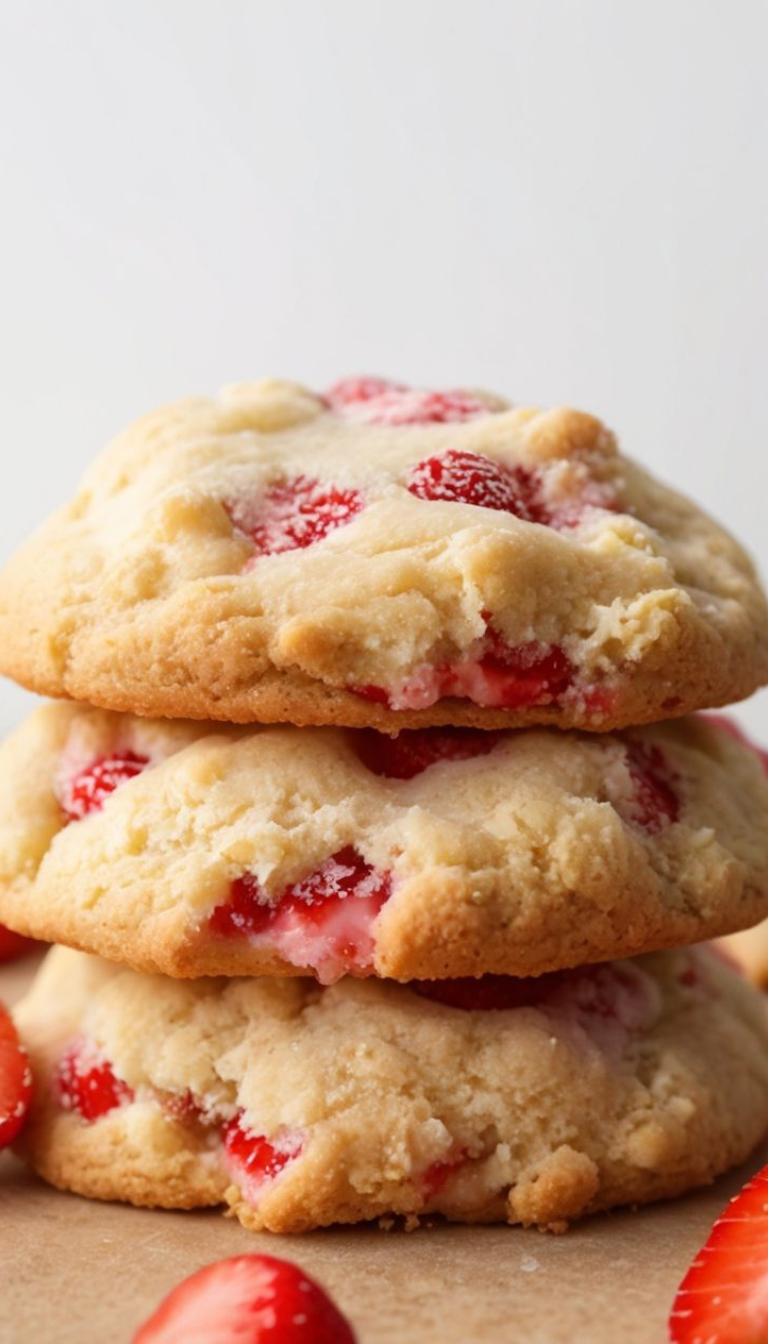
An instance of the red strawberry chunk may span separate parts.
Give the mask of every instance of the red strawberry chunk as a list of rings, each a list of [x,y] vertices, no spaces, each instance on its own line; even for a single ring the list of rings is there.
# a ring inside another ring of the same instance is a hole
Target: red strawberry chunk
[[[59,1061],[56,1072],[54,1086],[55,1095],[63,1109],[76,1111],[86,1122],[92,1123],[119,1107],[130,1103],[135,1098],[132,1089],[123,1081],[116,1076],[111,1065],[93,1043],[81,1038],[69,1044]]]
[[[403,388],[390,388],[376,395],[334,404],[334,409],[360,422],[390,426],[425,425],[440,423],[458,423],[492,413],[488,405],[479,398],[463,391],[434,392]]]
[[[256,1203],[264,1188],[278,1176],[286,1166],[300,1156],[304,1145],[303,1137],[297,1131],[287,1131],[270,1139],[257,1134],[245,1126],[242,1112],[224,1126],[223,1140],[229,1166],[241,1184],[243,1192],[252,1203]]]
[[[29,938],[14,932],[0,924],[0,963],[7,962],[32,950],[40,944]]]
[[[351,846],[347,846],[323,862],[318,869],[283,891],[276,901],[269,902],[256,879],[248,873],[233,882],[228,901],[215,908],[208,926],[221,937],[243,935],[260,939],[294,965],[314,970],[322,980],[328,982],[349,971],[359,972],[368,970],[372,963],[374,942],[372,925],[391,892],[391,875],[378,871]]]
[[[149,758],[132,751],[124,751],[98,758],[66,782],[61,800],[62,807],[70,820],[79,820],[94,812],[101,810],[106,798],[124,783],[142,773],[149,763]]]
[[[372,730],[362,730],[355,735],[354,742],[360,760],[373,773],[379,776],[404,780],[411,779],[438,762],[465,760],[489,754],[500,741],[500,733],[469,728],[446,728],[403,730],[393,738]]]
[[[627,748],[628,768],[634,788],[634,796],[629,805],[616,807],[627,820],[632,822],[649,834],[655,834],[679,819],[680,805],[674,786],[675,774],[659,746],[630,741]]]
[[[541,497],[541,483],[537,474],[521,466],[511,467],[475,452],[459,450],[450,450],[442,454],[423,460],[411,472],[407,487],[413,495],[424,500],[460,502],[512,514],[525,521],[547,523],[550,517]]]
[[[133,1344],[207,1344],[356,1344],[355,1335],[347,1321],[317,1282],[292,1263],[266,1255],[251,1255],[228,1258],[204,1267],[176,1286],[134,1336]]]
[[[768,1337],[768,1168],[763,1168],[730,1203],[715,1223],[709,1237],[688,1271],[678,1290],[669,1320],[669,1339],[672,1344],[764,1344]]]
[[[14,1025],[5,1009],[0,1004],[0,1149],[13,1142],[23,1127],[32,1096],[33,1083],[31,1070],[26,1052],[20,1044]]]
[[[306,548],[320,542],[333,531],[351,522],[364,507],[365,499],[359,491],[300,476],[271,487],[255,501],[247,500],[224,504],[235,527],[249,538],[253,545],[256,558]]]
[[[487,975],[477,979],[467,978],[412,982],[410,988],[419,994],[443,1005],[465,1011],[505,1011],[534,1007],[560,1011],[573,1018],[588,1031],[595,1032],[603,1042],[606,1034],[599,1029],[601,1022],[615,1023],[624,1032],[643,1030],[655,1019],[656,1005],[646,976],[627,963],[616,962],[551,972],[537,977],[518,977],[503,975]]]
[[[427,1168],[421,1179],[422,1192],[425,1204],[437,1197],[443,1190],[450,1178],[466,1164],[467,1156],[463,1151],[453,1158],[440,1160],[433,1163]]]
[[[402,393],[408,390],[406,385],[375,376],[359,376],[346,378],[335,383],[326,393],[324,399],[333,409],[342,409],[347,406],[369,401],[388,393]]]

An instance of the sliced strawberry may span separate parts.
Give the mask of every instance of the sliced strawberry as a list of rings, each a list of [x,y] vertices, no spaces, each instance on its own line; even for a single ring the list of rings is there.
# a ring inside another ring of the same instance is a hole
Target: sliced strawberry
[[[351,846],[346,846],[321,864],[314,872],[284,890],[276,901],[269,902],[256,879],[248,873],[233,882],[228,901],[214,909],[208,924],[213,932],[224,937],[243,935],[253,938],[263,937],[265,943],[294,965],[314,970],[324,981],[335,979],[346,971],[362,972],[370,968],[373,952],[372,925],[391,892],[391,875],[378,871]]]
[[[297,1131],[287,1131],[270,1139],[255,1133],[245,1125],[242,1112],[224,1126],[223,1135],[224,1146],[230,1168],[236,1176],[246,1197],[255,1205],[264,1188],[278,1176],[286,1166],[300,1156],[304,1145],[303,1137]]]
[[[680,805],[674,786],[676,777],[674,772],[661,749],[656,745],[634,742],[627,744],[628,767],[634,790],[633,797],[628,805],[617,804],[617,810],[629,821],[634,823],[649,834],[655,834],[679,819]]]
[[[766,1166],[755,1176],[730,1203],[715,1223],[709,1237],[688,1271],[677,1292],[669,1321],[669,1338],[672,1344],[764,1344],[768,1337],[768,1170]]]
[[[79,820],[101,809],[107,797],[123,784],[141,773],[149,763],[149,758],[132,751],[125,751],[98,758],[65,783],[60,801],[63,809],[70,820]]]
[[[255,558],[306,548],[321,541],[336,529],[349,523],[364,508],[364,496],[356,490],[299,476],[271,487],[256,500],[242,500],[224,504],[235,527],[249,538],[255,550]]]
[[[440,455],[423,460],[411,472],[407,486],[410,493],[424,500],[459,502],[510,513],[526,521],[547,524],[549,515],[541,497],[541,482],[537,474],[521,466],[511,467],[475,452],[451,449]]]
[[[465,760],[490,753],[500,741],[501,733],[468,728],[444,728],[403,730],[393,738],[372,730],[362,730],[354,735],[354,743],[360,760],[373,773],[379,776],[404,780],[411,779],[438,762]]]
[[[134,1336],[133,1344],[357,1344],[352,1328],[318,1283],[291,1262],[265,1255],[254,1254],[229,1258],[204,1267],[178,1285]]]
[[[122,1080],[116,1076],[110,1063],[94,1044],[80,1037],[66,1048],[58,1063],[54,1081],[54,1093],[62,1109],[76,1111],[87,1123],[92,1123],[119,1107],[130,1103],[134,1097],[132,1089]]]
[[[358,376],[340,380],[327,390],[324,399],[333,409],[342,409],[349,406],[368,401],[388,393],[402,393],[408,390],[406,385],[375,376]]]
[[[8,929],[4,925],[0,925],[0,963],[11,960],[32,950],[40,945],[33,940]]]
[[[0,1004],[0,1150],[12,1142],[22,1129],[31,1100],[33,1087],[32,1075],[26,1051],[20,1044],[14,1025],[5,1009]]]

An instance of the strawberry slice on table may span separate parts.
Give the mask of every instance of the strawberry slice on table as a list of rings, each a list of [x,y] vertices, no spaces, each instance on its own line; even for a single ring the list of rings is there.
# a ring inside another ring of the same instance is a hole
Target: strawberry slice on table
[[[39,945],[34,941],[9,929],[0,924],[0,964],[24,954]]]
[[[349,1324],[321,1286],[296,1265],[271,1256],[254,1254],[233,1257],[210,1264],[183,1281],[166,1297],[152,1317],[142,1325],[134,1337],[133,1344],[356,1344],[356,1337]]]
[[[715,1223],[709,1237],[692,1264],[678,1289],[669,1320],[669,1339],[672,1344],[764,1344],[768,1339],[768,1167],[764,1167],[732,1200]]]
[[[32,1096],[32,1074],[27,1055],[20,1043],[14,1025],[5,1009],[0,1004],[0,1149],[12,1143],[22,1129]]]

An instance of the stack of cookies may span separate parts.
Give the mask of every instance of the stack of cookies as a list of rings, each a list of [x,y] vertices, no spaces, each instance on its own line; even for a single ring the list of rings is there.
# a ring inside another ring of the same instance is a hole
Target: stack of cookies
[[[560,1226],[593,1210],[680,1193],[744,1159],[768,1128],[768,1031],[762,998],[718,951],[690,945],[738,931],[768,916],[768,783],[755,756],[732,735],[692,712],[745,697],[768,678],[768,610],[749,559],[711,520],[622,457],[599,421],[574,411],[516,409],[487,394],[425,392],[359,378],[318,395],[282,381],[246,384],[148,416],[112,444],[87,475],[77,496],[21,549],[0,578],[0,670],[57,701],[41,707],[3,747],[0,774],[0,920],[18,932],[56,942],[18,1015],[38,1082],[24,1149],[34,1168],[55,1185],[99,1198],[170,1207],[228,1204],[247,1227],[283,1232],[394,1215]]]

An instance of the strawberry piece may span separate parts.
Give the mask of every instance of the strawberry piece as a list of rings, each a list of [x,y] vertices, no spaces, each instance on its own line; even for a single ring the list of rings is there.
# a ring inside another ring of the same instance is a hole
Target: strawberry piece
[[[276,901],[268,902],[256,878],[247,873],[232,883],[229,900],[215,908],[208,925],[215,934],[226,937],[241,935],[256,938],[261,936],[292,964],[314,970],[326,983],[347,971],[363,971],[369,968],[373,953],[372,925],[391,892],[391,875],[376,870],[351,846],[346,846],[321,864],[315,871],[283,891]]]
[[[149,758],[132,751],[125,751],[98,758],[79,772],[65,784],[61,801],[62,807],[70,820],[79,820],[94,812],[100,811],[106,799],[124,783],[142,773],[149,763]]]
[[[469,977],[432,981],[413,981],[409,987],[422,996],[449,1007],[467,1011],[506,1011],[518,1008],[534,1006],[543,1001],[551,991],[561,985],[570,973],[558,971],[545,974],[539,977],[517,977],[509,975],[485,975],[476,979]]]
[[[255,558],[306,548],[320,542],[334,530],[351,522],[364,506],[364,497],[357,490],[324,483],[303,476],[299,476],[271,487],[257,501],[239,501],[224,505],[235,527],[249,538],[255,549]]]
[[[360,760],[373,773],[379,776],[404,780],[411,779],[438,762],[464,760],[489,754],[500,741],[501,733],[468,728],[444,728],[403,730],[393,738],[370,729],[362,730],[355,735],[355,746]]]
[[[337,412],[364,423],[392,426],[425,425],[440,423],[458,423],[492,413],[488,405],[479,398],[462,391],[433,392],[399,387],[389,387],[378,394],[334,403],[333,407]]]
[[[680,805],[674,787],[675,774],[658,745],[630,742],[627,747],[628,768],[634,788],[634,797],[629,805],[620,805],[616,808],[625,819],[637,825],[648,834],[655,834],[679,819]]]
[[[32,1074],[26,1052],[20,1044],[13,1022],[4,1008],[0,1004],[0,1149],[13,1142],[23,1127],[31,1100],[33,1087]]]
[[[549,516],[541,498],[541,483],[537,474],[521,466],[511,467],[475,452],[459,450],[450,450],[442,454],[423,460],[411,472],[407,487],[413,495],[424,500],[460,502],[512,514],[526,521],[547,524]]]
[[[34,940],[19,934],[7,928],[0,924],[0,964],[21,956],[39,946]]]
[[[76,1111],[86,1122],[92,1123],[119,1107],[130,1103],[135,1098],[132,1089],[115,1075],[111,1065],[91,1042],[81,1038],[73,1042],[67,1047],[59,1061],[54,1079],[54,1091],[58,1101],[63,1109]]]
[[[252,1254],[232,1257],[207,1266],[187,1278],[166,1297],[149,1320],[143,1324],[133,1338],[133,1344],[314,1344],[356,1344],[355,1335],[350,1325],[319,1284],[296,1265],[273,1256]]]
[[[470,697],[480,704],[512,709],[547,704],[558,699],[572,684],[574,677],[574,666],[564,651],[559,645],[547,645],[536,641],[517,646],[508,646],[490,626],[487,633],[491,649],[458,681],[465,680],[470,688]]]
[[[340,380],[327,390],[324,399],[331,408],[336,410],[374,399],[388,393],[402,393],[408,390],[406,385],[375,376],[357,376]]]
[[[630,964],[615,962],[550,972],[537,977],[517,977],[505,975],[486,975],[477,979],[467,978],[412,982],[409,987],[417,993],[445,1006],[465,1011],[505,1011],[533,1007],[564,1010],[589,1030],[594,1030],[596,1023],[599,1036],[606,1037],[599,1030],[601,1021],[613,1024],[628,1032],[649,1027],[655,1015],[655,1004],[649,992],[647,979]]]
[[[751,1179],[717,1219],[707,1240],[685,1276],[677,1292],[669,1320],[669,1339],[672,1344],[764,1344],[768,1337],[768,1170],[767,1166]]]
[[[440,1160],[433,1163],[427,1168],[421,1179],[421,1187],[424,1200],[427,1203],[441,1193],[451,1176],[465,1165],[468,1157],[463,1151],[452,1159]]]
[[[247,1198],[255,1205],[264,1188],[278,1176],[286,1166],[300,1156],[304,1145],[302,1136],[297,1131],[286,1131],[278,1137],[269,1139],[252,1131],[244,1125],[243,1116],[241,1111],[236,1117],[225,1125],[223,1131],[223,1142],[229,1165],[238,1179]]]

